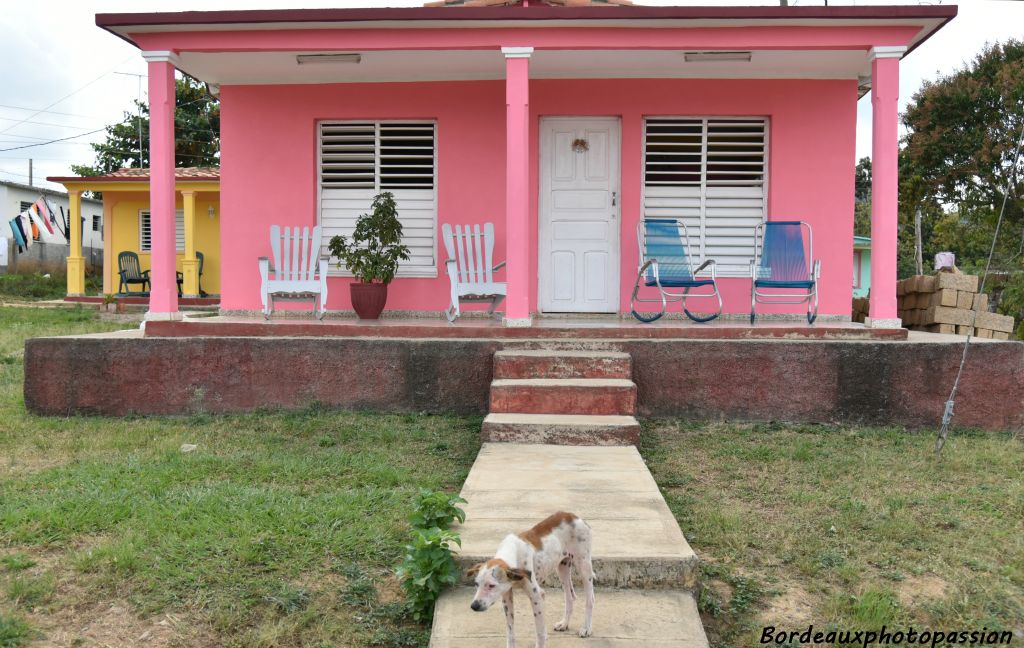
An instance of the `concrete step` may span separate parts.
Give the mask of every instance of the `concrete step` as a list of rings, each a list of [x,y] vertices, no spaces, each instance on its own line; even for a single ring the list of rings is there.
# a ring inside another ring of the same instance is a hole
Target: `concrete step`
[[[510,443],[484,443],[460,494],[467,500],[465,524],[455,526],[463,542],[457,558],[463,567],[491,558],[504,536],[525,530],[559,509],[576,513],[593,528],[593,554],[596,579],[600,587],[638,587],[662,589],[695,589],[699,578],[699,564],[635,446],[570,446]]]
[[[640,425],[634,416],[556,414],[490,413],[484,420],[481,435],[483,441],[567,445],[634,445],[639,441]]]
[[[704,632],[693,595],[689,592],[673,590],[649,591],[596,588],[592,636],[583,640],[576,634],[582,622],[584,611],[581,586],[577,586],[577,597],[568,632],[555,632],[552,628],[564,613],[564,601],[560,589],[546,588],[545,618],[548,645],[554,648],[708,648],[709,644]],[[436,603],[430,648],[503,648],[505,644],[505,619],[499,604],[484,612],[472,612],[469,607],[474,591],[471,587],[448,589]],[[515,631],[518,646],[532,647],[535,640],[535,627],[527,598],[518,593],[514,599],[516,608]]]
[[[490,393],[490,411],[500,413],[616,415],[634,415],[636,410],[637,387],[630,379],[596,378],[552,379],[537,379],[497,379],[492,381]]]
[[[494,356],[494,378],[499,379],[621,378],[628,379],[632,378],[631,356],[627,353],[613,351],[569,350],[565,349],[519,350],[506,349],[497,351]]]

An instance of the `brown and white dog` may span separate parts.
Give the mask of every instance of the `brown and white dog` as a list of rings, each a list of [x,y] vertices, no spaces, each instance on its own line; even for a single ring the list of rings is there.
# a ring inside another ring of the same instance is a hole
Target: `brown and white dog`
[[[540,583],[555,569],[561,582],[565,598],[565,615],[554,627],[555,631],[567,631],[576,596],[571,577],[572,566],[577,566],[583,579],[586,601],[584,621],[578,633],[580,637],[589,637],[592,632],[592,614],[595,599],[591,549],[592,534],[589,525],[573,513],[557,512],[526,531],[506,536],[500,544],[493,559],[475,565],[467,571],[467,576],[475,578],[477,589],[470,608],[475,611],[484,611],[491,607],[498,599],[502,599],[507,629],[507,648],[515,648],[513,592],[517,587],[526,593],[532,606],[536,630],[536,648],[546,648],[546,630],[543,605],[544,595]]]

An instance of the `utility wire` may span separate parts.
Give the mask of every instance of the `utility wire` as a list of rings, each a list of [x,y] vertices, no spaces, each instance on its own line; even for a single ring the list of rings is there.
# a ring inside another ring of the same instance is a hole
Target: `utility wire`
[[[97,116],[85,115],[75,113],[71,113],[42,109],[44,110],[38,110],[34,108],[29,108],[11,105],[0,104],[0,108],[4,108],[17,110],[21,110],[30,112],[54,114],[59,115],[85,118],[97,121],[103,121],[106,119]]]
[[[945,408],[939,433],[936,443],[936,454],[940,455],[948,437],[950,423],[953,417],[955,400],[973,336],[974,326],[976,322],[978,311],[972,310],[973,314],[967,337],[965,341],[959,368],[948,399],[945,404]],[[1016,171],[1022,148],[1024,144],[1024,124],[1022,128],[1007,180],[1002,203],[989,253],[979,289],[979,293],[983,293],[985,285],[993,259],[1008,199],[1012,189],[1011,185],[1016,177]]]
[[[105,128],[101,128],[93,131],[78,134],[63,138],[56,139],[44,142],[34,143],[15,147],[0,149],[0,152],[3,152],[47,145],[72,139],[101,132],[105,130]]]
[[[120,62],[112,68],[80,87],[46,106],[42,109],[38,110],[27,117],[1,131],[0,135],[24,123],[74,95],[97,82],[112,72],[122,64],[135,58],[134,54]]]

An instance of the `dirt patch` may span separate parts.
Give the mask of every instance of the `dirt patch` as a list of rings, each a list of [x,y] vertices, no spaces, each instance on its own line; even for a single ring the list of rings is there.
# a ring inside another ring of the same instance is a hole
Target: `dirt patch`
[[[136,646],[176,648],[180,647],[215,646],[217,642],[206,636],[204,626],[182,615],[166,614],[144,619],[137,616],[127,602],[120,600],[96,602],[95,596],[83,582],[90,577],[77,572],[71,566],[71,556],[77,552],[98,545],[104,540],[105,536],[88,536],[68,547],[53,549],[34,547],[21,547],[21,551],[36,563],[25,572],[36,577],[51,573],[56,580],[52,600],[25,614],[30,625],[39,632],[39,637],[29,645],[42,648],[99,647],[131,648]]]
[[[944,599],[949,588],[949,583],[943,579],[933,575],[926,575],[922,576],[912,576],[900,582],[897,586],[897,594],[901,604],[906,607],[919,605],[922,601],[933,600],[939,600]]]
[[[374,584],[377,593],[378,601],[383,604],[393,603],[403,600],[405,595],[398,578],[392,573],[377,581]]]
[[[31,645],[41,647],[104,647],[108,646],[129,647],[139,646],[156,647],[166,647],[203,644],[185,638],[189,635],[186,622],[171,614],[149,619],[140,619],[131,612],[126,604],[114,604],[104,606],[68,607],[47,615],[29,615],[29,622],[43,634],[43,638]]]
[[[796,627],[808,624],[814,621],[817,600],[798,585],[790,583],[777,588],[782,591],[778,596],[766,601],[767,607],[759,614],[759,618],[765,625],[780,625],[788,627]]]

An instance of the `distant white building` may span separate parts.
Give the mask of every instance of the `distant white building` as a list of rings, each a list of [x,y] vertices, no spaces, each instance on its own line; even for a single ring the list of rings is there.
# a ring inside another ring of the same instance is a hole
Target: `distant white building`
[[[58,213],[57,218],[60,222],[59,212],[61,208],[68,214],[69,205],[67,193],[10,181],[0,180],[0,238],[5,245],[7,254],[0,253],[0,272],[62,272],[66,266],[67,242],[58,231],[52,236],[47,233],[24,253],[18,253],[8,222],[44,195]],[[98,200],[83,198],[81,202],[81,213],[84,218],[82,243],[87,265],[102,267],[103,229],[103,203]]]

